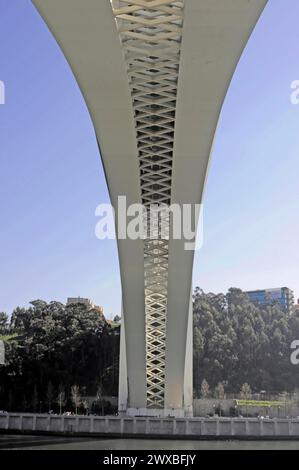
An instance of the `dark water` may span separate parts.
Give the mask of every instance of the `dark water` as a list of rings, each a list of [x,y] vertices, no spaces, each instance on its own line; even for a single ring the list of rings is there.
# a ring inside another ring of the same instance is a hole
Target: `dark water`
[[[186,440],[164,440],[128,439],[121,439],[75,438],[70,438],[50,436],[42,436],[0,435],[0,449],[54,450],[299,450],[299,441],[210,441]]]

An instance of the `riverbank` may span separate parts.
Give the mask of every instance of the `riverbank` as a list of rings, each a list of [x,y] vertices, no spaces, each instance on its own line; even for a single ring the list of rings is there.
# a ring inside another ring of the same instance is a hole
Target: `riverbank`
[[[0,450],[78,450],[86,451],[90,450],[95,451],[142,450],[158,450],[181,451],[185,450],[189,451],[194,450],[200,451],[211,450],[219,451],[224,450],[242,450],[246,451],[263,450],[299,450],[299,441],[279,440],[240,441],[240,440],[212,440],[207,441],[203,440],[179,440],[173,439],[169,440],[151,439],[131,439],[89,438],[54,436],[45,436],[19,435],[0,435]]]

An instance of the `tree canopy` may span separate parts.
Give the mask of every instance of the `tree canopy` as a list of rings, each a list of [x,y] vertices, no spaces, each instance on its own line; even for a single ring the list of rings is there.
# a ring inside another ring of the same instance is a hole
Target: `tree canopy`
[[[23,408],[33,408],[32,400],[37,401],[37,397],[44,404],[43,408],[48,407],[50,401],[54,401],[54,396],[61,383],[68,392],[71,401],[71,387],[75,384],[82,389],[85,395],[95,395],[100,383],[107,395],[117,395],[118,370],[119,328],[111,329],[104,317],[97,309],[93,309],[83,304],[73,304],[66,306],[59,302],[46,303],[40,299],[31,303],[30,308],[15,308],[10,320],[6,319],[5,325],[0,324],[0,335],[2,330],[11,335],[6,344],[6,365],[0,368],[1,400],[7,408],[13,407],[15,410]]]
[[[252,390],[257,392],[263,390],[268,392],[293,391],[299,388],[299,372],[290,362],[290,345],[293,340],[299,337],[299,314],[295,312],[290,314],[282,310],[278,303],[264,306],[252,304],[247,294],[238,289],[232,287],[226,295],[222,294],[205,293],[197,287],[194,294],[194,383],[195,393],[199,396],[203,378],[214,390],[220,382],[226,384],[226,390],[237,394],[244,383],[248,383]]]
[[[46,411],[53,406],[61,409],[63,405],[74,407],[74,386],[78,387],[81,396],[96,396],[104,397],[108,395],[117,396],[118,384],[120,322],[111,324],[98,309],[81,304],[65,305],[59,302],[32,301],[30,308],[16,308],[10,317],[0,312],[0,338],[5,344],[5,365],[0,365],[0,408],[18,411],[33,411],[40,408]],[[265,306],[254,305],[240,289],[231,288],[227,294],[205,293],[197,287],[193,295],[194,331],[194,397],[223,397],[228,394],[253,393],[263,391],[277,393],[299,390],[299,371],[290,361],[290,345],[295,339],[299,339],[299,312],[290,314],[283,311],[278,303]]]

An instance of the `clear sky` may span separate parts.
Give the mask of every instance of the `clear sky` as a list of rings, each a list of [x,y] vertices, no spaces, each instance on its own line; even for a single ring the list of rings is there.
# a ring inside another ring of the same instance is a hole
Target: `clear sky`
[[[93,128],[80,91],[61,52],[29,0],[0,0],[0,78],[6,85],[6,105],[0,105],[0,310],[10,313],[16,305],[25,306],[34,298],[65,301],[68,296],[88,297],[104,307],[107,317],[119,313],[121,300],[118,260],[115,241],[98,241],[94,234],[96,205],[109,200]],[[288,286],[299,296],[299,226],[298,207],[299,185],[299,107],[290,104],[290,83],[299,78],[299,0],[270,0],[237,69],[223,109],[204,199],[204,246],[197,254],[194,270],[194,283],[207,291],[224,292],[231,286],[247,289]]]

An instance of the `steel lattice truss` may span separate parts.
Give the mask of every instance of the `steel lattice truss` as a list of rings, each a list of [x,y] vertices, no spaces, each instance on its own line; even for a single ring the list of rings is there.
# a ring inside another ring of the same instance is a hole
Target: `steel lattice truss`
[[[184,10],[184,1],[158,0],[111,0],[126,62],[134,112],[140,171],[141,199],[148,213],[152,204],[163,204],[170,205],[171,196],[172,168],[177,91]],[[147,236],[144,242],[145,303],[146,337],[147,406],[153,408],[164,407],[165,355],[168,270],[168,250],[169,214],[163,213],[147,226]]]

